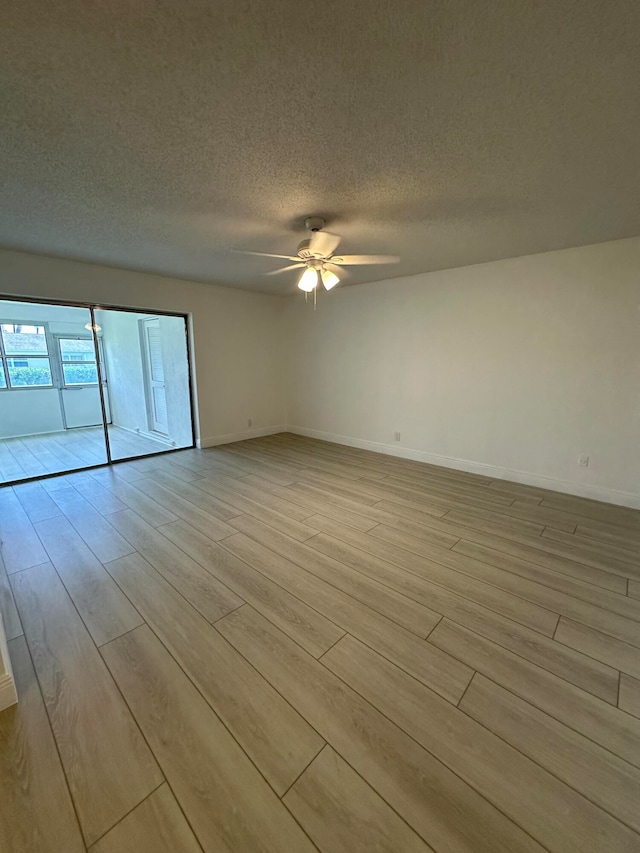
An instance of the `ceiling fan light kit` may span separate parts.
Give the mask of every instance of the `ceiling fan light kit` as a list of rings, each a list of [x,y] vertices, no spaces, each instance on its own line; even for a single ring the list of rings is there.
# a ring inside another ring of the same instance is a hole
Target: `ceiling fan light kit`
[[[330,290],[340,282],[340,278],[333,272],[329,270],[323,268],[321,275],[322,281],[324,286],[327,291]]]
[[[322,284],[328,292],[349,274],[342,266],[369,264],[383,264],[396,263],[400,260],[397,256],[381,255],[349,255],[339,256],[335,254],[341,239],[341,237],[322,230],[326,221],[320,216],[310,216],[305,219],[305,228],[312,233],[311,238],[304,240],[299,244],[296,257],[267,253],[237,250],[245,254],[288,260],[294,263],[265,274],[274,275],[296,269],[302,271],[297,283],[298,288],[305,293],[305,300],[310,292],[314,292],[314,307],[315,309],[317,289]]]
[[[309,266],[301,275],[298,282],[298,286],[302,291],[309,292],[313,291],[317,284],[317,271]]]

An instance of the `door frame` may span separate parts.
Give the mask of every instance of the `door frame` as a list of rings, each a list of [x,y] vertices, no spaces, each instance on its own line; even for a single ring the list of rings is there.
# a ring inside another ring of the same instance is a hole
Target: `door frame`
[[[55,351],[56,370],[59,375],[59,382],[58,386],[60,392],[62,417],[66,429],[83,428],[81,427],[68,427],[62,395],[62,391],[89,388],[94,387],[94,383],[83,385],[66,385],[64,370],[64,362],[60,345],[60,340],[83,340],[94,341],[90,331],[85,335],[56,332],[50,334],[53,342]],[[104,390],[106,424],[111,424],[111,409],[106,368],[104,357],[104,344],[102,336],[96,334],[98,346],[98,362],[96,362],[96,368],[98,375],[98,380],[95,386],[98,390],[101,384]],[[100,369],[102,367],[102,375]]]

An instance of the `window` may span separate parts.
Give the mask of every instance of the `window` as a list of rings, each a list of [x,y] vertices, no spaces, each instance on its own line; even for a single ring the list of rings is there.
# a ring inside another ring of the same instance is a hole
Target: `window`
[[[45,326],[5,322],[0,325],[0,388],[53,387],[51,368]]]
[[[64,384],[66,386],[89,385],[97,385],[98,377],[94,344],[92,338],[59,338],[59,345],[60,355]]]

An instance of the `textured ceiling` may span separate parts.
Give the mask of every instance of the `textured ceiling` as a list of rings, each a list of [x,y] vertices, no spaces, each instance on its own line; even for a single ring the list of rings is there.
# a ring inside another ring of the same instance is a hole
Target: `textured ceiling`
[[[80,0],[4,0],[0,33],[1,106],[0,176],[0,245],[276,293],[295,292],[295,274],[263,277],[280,262],[232,254],[231,247],[290,254],[305,235],[301,222],[307,214],[325,214],[329,229],[343,235],[342,253],[398,253],[400,265],[354,269],[350,282],[362,282],[637,235],[640,231],[640,4],[635,0],[328,0],[305,4],[295,0],[105,0],[99,4]]]

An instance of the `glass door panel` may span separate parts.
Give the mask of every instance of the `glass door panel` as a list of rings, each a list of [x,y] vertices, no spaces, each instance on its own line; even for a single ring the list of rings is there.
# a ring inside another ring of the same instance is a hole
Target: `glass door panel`
[[[0,300],[0,484],[49,474],[67,472],[108,462],[97,382],[91,373],[90,350],[93,351],[93,368],[95,372],[95,354],[89,309],[85,308],[6,300]],[[72,375],[71,354],[74,346],[81,359],[74,368],[85,372]],[[60,347],[63,340],[79,342],[64,348]]]
[[[172,316],[113,309],[96,309],[95,322],[100,328],[102,350],[101,365],[106,385],[110,416],[108,428],[111,456],[113,461],[193,446],[188,358],[185,319],[181,316]]]

